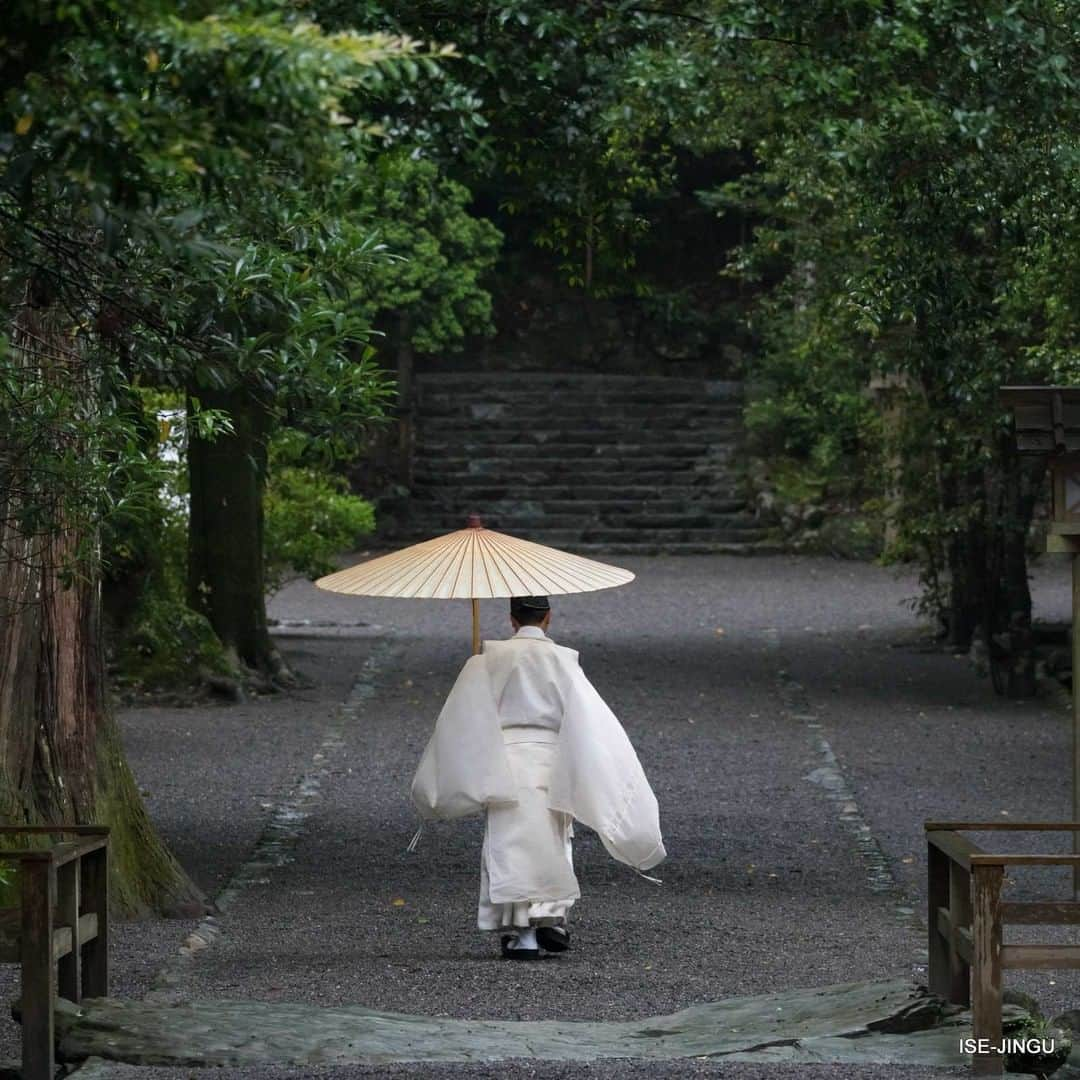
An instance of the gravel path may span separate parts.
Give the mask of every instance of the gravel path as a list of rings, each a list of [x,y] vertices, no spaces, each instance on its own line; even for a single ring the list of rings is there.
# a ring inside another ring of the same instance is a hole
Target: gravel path
[[[553,637],[580,650],[585,670],[625,723],[658,793],[669,855],[656,888],[611,861],[594,838],[580,830],[576,857],[584,898],[574,912],[575,949],[541,965],[507,965],[496,959],[496,942],[473,929],[481,823],[439,824],[426,833],[416,854],[403,853],[414,828],[407,785],[442,699],[469,649],[468,604],[337,597],[295,582],[272,605],[289,660],[315,679],[314,691],[232,707],[139,711],[122,717],[128,751],[156,822],[185,864],[209,891],[218,891],[248,856],[268,821],[304,777],[315,778],[300,839],[286,861],[237,889],[221,918],[219,939],[183,963],[171,959],[194,923],[151,921],[117,928],[115,993],[136,996],[164,987],[154,974],[171,961],[171,995],[304,1001],[461,1017],[606,1019],[664,1014],[697,1002],[790,987],[922,973],[925,860],[921,826],[925,817],[1067,817],[1068,729],[1059,699],[1005,703],[962,661],[928,649],[908,606],[915,583],[879,567],[817,559],[689,557],[613,560],[639,573],[628,588],[554,600]],[[794,1076],[784,1066],[697,1062],[648,1064],[349,1067],[332,1076],[393,1076]],[[1037,615],[1060,620],[1068,616],[1067,566],[1047,562],[1037,577]],[[1010,979],[1053,1007],[1080,1004],[1080,980],[1044,973]],[[800,1077],[897,1076],[895,1067],[800,1067]],[[510,631],[501,601],[484,604],[484,636],[501,637]],[[161,1080],[197,1075],[190,1070],[108,1068],[110,1075]],[[302,1075],[300,1071],[257,1069],[199,1073],[221,1079]],[[951,1075],[913,1067],[903,1076]]]

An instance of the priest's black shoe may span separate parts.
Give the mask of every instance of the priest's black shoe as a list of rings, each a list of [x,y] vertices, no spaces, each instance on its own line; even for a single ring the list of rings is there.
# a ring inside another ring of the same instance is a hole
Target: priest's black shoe
[[[511,947],[517,940],[516,935],[505,935],[501,938],[502,954],[503,958],[514,960],[538,960],[540,955],[539,948],[515,948]]]
[[[563,927],[557,926],[541,926],[536,929],[537,941],[541,949],[550,952],[560,952],[565,951],[569,948],[570,940],[570,932]]]

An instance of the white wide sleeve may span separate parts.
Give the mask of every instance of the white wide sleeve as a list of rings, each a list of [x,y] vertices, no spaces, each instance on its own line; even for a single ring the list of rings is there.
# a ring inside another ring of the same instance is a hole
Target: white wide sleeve
[[[660,829],[658,803],[634,749],[622,725],[575,662],[568,681],[557,761],[548,798],[551,808],[568,813],[596,832],[613,858],[644,872],[667,857]]]
[[[411,797],[422,819],[455,818],[482,811],[488,803],[516,803],[516,789],[505,751],[496,705],[482,654],[467,661],[446,700],[412,782]]]

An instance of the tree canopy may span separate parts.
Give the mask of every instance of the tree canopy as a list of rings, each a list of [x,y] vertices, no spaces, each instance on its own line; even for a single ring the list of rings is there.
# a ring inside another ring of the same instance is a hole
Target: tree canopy
[[[114,827],[117,897],[124,908],[189,903],[195,893],[153,835],[119,748],[105,698],[98,584],[104,555],[110,574],[138,578],[128,593],[141,598],[173,530],[156,525],[169,498],[190,498],[192,521],[230,496],[239,518],[190,532],[217,545],[230,538],[232,553],[261,587],[264,555],[311,563],[311,548],[266,540],[262,504],[274,433],[292,425],[331,458],[383,411],[393,388],[375,358],[382,304],[415,304],[418,333],[448,343],[484,326],[486,295],[477,283],[498,239],[489,225],[465,221],[465,194],[442,187],[430,172],[416,182],[446,197],[439,218],[420,199],[387,208],[373,198],[394,145],[367,110],[394,83],[433,77],[453,49],[346,27],[331,33],[280,3],[18,3],[5,10],[0,97],[7,123],[0,132],[0,294],[6,332],[0,343],[0,652],[0,717],[12,759],[0,762],[0,811],[12,821],[108,820]],[[257,648],[244,654],[249,629],[265,629],[262,588],[244,594],[247,610],[229,605],[206,580],[198,546],[188,546],[190,598],[239,661],[261,664]],[[392,268],[404,258],[380,238],[411,211],[428,225],[427,259],[446,244],[456,271],[415,281],[409,298],[391,292]],[[186,438],[192,482],[168,495],[154,388],[186,403]],[[371,520],[332,482],[316,490],[341,522],[368,529]],[[274,527],[296,519],[279,504],[297,485],[286,459]],[[214,452],[221,468],[196,470]]]
[[[1070,381],[1075,366],[1077,25],[1062,0],[815,0],[796,6],[746,0],[583,0],[554,7],[527,0],[474,4],[445,0],[402,7],[373,0],[238,0],[224,7],[191,0],[13,2],[6,13],[0,142],[0,292],[13,335],[0,350],[8,523],[20,535],[36,535],[63,521],[92,559],[99,523],[108,524],[106,555],[122,567],[156,539],[136,529],[159,508],[162,466],[147,387],[184,398],[193,444],[252,435],[264,450],[242,449],[259,492],[281,468],[325,467],[354,453],[393,400],[392,373],[402,348],[438,356],[494,331],[539,274],[594,300],[617,299],[652,321],[658,356],[707,358],[737,338],[737,360],[715,360],[751,387],[747,418],[761,456],[793,462],[864,501],[895,485],[897,534],[887,555],[920,561],[926,601],[958,646],[1026,620],[1025,541],[1039,491],[1039,474],[1016,460],[995,390],[1004,382]],[[17,346],[18,314],[30,302],[62,313],[86,377],[55,378],[56,360]],[[902,404],[899,423],[885,426],[865,390],[875,380]],[[205,583],[193,568],[188,603]]]
[[[1048,0],[1014,2],[831,0],[779,7],[748,0],[718,0],[688,9],[684,32],[659,48],[638,48],[629,62],[630,109],[660,118],[689,147],[725,147],[743,156],[740,173],[701,192],[717,213],[751,221],[753,234],[728,258],[725,270],[757,290],[748,318],[760,344],[747,372],[758,389],[748,417],[777,451],[817,457],[826,467],[862,449],[874,469],[888,456],[900,461],[900,539],[892,554],[921,560],[928,608],[940,614],[955,644],[967,644],[978,626],[988,635],[1020,627],[1030,615],[1023,553],[1039,479],[1017,461],[997,389],[1007,383],[1070,381],[1074,376],[1072,283],[1075,265],[1077,81],[1080,76],[1080,31],[1069,5]],[[875,426],[865,391],[873,376],[888,377],[904,399],[904,425],[889,433]]]

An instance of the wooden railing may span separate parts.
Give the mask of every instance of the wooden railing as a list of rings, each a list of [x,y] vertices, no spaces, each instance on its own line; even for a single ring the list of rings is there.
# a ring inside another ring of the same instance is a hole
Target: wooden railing
[[[78,1004],[83,998],[108,995],[108,828],[104,826],[0,826],[0,836],[27,835],[73,835],[76,839],[37,849],[0,849],[0,861],[19,864],[21,903],[18,908],[0,909],[0,961],[21,965],[22,1080],[52,1080],[54,1075],[55,1043],[54,1004],[58,995]]]
[[[926,823],[928,870],[929,990],[954,1004],[971,1007],[974,1038],[999,1048],[1002,1041],[1002,973],[1004,969],[1080,969],[1080,946],[1047,944],[1004,945],[1003,925],[1007,923],[1034,925],[1080,925],[1080,901],[1004,902],[1001,896],[1006,866],[1080,866],[1080,854],[1002,854],[986,852],[961,833],[968,831],[1047,832],[1080,832],[1080,823],[999,823]],[[972,1055],[973,1071],[979,1075],[1001,1075],[1004,1067],[1004,1057],[996,1049]]]

